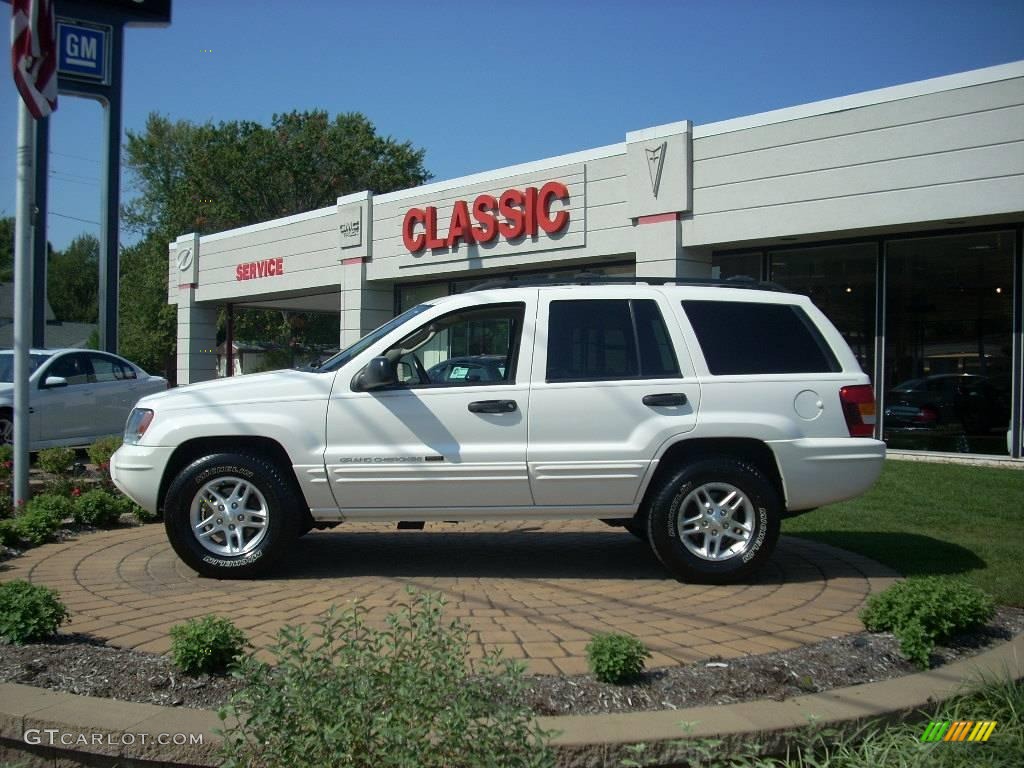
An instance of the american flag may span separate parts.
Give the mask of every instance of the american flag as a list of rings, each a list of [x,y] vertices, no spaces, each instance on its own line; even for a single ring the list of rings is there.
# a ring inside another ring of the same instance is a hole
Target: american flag
[[[15,83],[30,113],[37,119],[45,117],[56,109],[58,89],[57,76],[57,48],[52,0],[12,0],[11,41],[12,66]]]

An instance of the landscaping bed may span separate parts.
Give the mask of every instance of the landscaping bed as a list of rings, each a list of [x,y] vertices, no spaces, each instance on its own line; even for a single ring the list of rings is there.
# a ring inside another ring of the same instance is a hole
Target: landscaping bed
[[[636,683],[625,685],[600,684],[592,675],[559,676],[527,676],[526,702],[537,715],[585,714],[670,709],[772,698],[776,699],[898,677],[920,671],[899,654],[899,644],[891,634],[863,632],[787,651],[736,659],[704,661],[690,665],[649,670]],[[54,642],[15,646],[0,646],[0,680],[90,696],[192,708],[217,708],[239,688],[239,682],[229,677],[213,675],[188,676],[175,669],[168,657],[117,648],[80,634],[61,634]],[[933,667],[968,657],[1024,631],[1024,609],[1002,607],[984,628],[959,634],[935,649],[931,661]]]

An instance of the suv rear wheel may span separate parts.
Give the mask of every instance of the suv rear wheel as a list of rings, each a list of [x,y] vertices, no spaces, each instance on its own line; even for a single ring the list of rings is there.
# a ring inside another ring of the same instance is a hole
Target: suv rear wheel
[[[249,578],[262,574],[285,552],[300,533],[300,501],[278,467],[264,458],[245,454],[221,453],[199,458],[183,469],[172,482],[167,492],[164,516],[165,527],[172,546],[185,563],[202,575],[217,578]]]
[[[756,468],[742,461],[725,457],[717,457],[698,461],[681,469],[665,480],[654,494],[648,514],[648,538],[654,552],[670,572],[682,581],[717,584],[731,583],[740,580],[763,564],[773,551],[779,535],[782,506],[778,493]]]

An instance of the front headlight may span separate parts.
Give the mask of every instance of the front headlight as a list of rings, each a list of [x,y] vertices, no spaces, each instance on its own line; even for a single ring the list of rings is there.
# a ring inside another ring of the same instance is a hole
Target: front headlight
[[[134,408],[131,413],[126,424],[123,441],[126,444],[137,444],[144,434],[152,422],[154,415],[154,411],[150,409],[138,408]]]

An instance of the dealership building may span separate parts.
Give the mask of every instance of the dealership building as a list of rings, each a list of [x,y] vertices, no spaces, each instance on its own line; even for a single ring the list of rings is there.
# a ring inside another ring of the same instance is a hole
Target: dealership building
[[[874,383],[880,415],[879,433],[893,449],[1022,456],[1022,326],[1024,211],[1024,61],[702,125],[684,121],[629,132],[619,143],[394,192],[348,194],[329,207],[210,235],[183,235],[170,245],[168,301],[178,306],[178,383],[191,383],[217,376],[217,312],[224,306],[337,313],[342,347],[414,304],[463,291],[489,278],[590,273],[629,277],[766,279],[811,297],[840,330]]]

